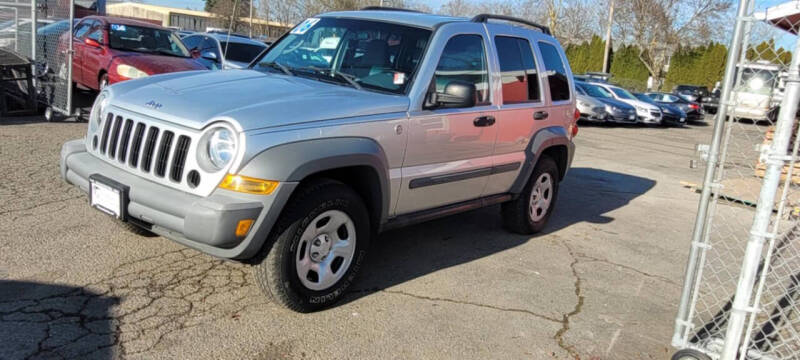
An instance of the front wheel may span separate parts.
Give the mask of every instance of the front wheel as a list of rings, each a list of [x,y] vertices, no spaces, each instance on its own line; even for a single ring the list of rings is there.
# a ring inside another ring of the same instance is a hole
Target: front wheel
[[[310,312],[333,305],[345,292],[354,280],[365,258],[371,235],[369,217],[363,201],[349,186],[330,180],[323,180],[301,188],[286,207],[262,251],[261,260],[254,268],[255,279],[264,293],[275,302],[297,312]]]
[[[529,180],[520,196],[516,199],[502,204],[501,208],[504,225],[509,231],[520,234],[530,234],[537,233],[543,230],[554,208],[558,192],[560,172],[556,163],[552,158],[543,154],[538,161]]]

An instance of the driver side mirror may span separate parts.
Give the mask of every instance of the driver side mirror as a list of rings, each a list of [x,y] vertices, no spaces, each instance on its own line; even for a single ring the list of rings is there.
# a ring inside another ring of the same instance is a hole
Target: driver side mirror
[[[435,85],[433,82],[425,103],[425,109],[446,108],[467,108],[475,106],[476,102],[476,88],[474,84],[469,82],[455,80],[448,83],[445,87],[444,92],[440,93],[435,91]]]
[[[218,62],[218,58],[216,54],[216,53],[209,51],[205,51],[207,52],[203,52],[202,55],[201,55],[203,59],[212,60],[210,61]]]
[[[85,44],[91,47],[97,48],[101,48],[102,46],[99,42],[95,40],[90,38],[86,38],[84,41]]]
[[[200,58],[201,54],[197,47],[190,49],[190,54],[193,59],[195,59]]]

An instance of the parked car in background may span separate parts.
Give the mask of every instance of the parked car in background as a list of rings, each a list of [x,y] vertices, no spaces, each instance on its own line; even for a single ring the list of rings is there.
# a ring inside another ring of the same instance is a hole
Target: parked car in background
[[[182,39],[187,36],[196,34],[199,32],[187,30],[175,30],[175,33]]]
[[[58,53],[59,40],[64,33],[68,32],[70,28],[68,19],[64,19],[48,24],[37,29],[37,59],[45,59],[45,63],[50,70],[57,71],[59,64],[65,60],[61,58],[63,55]],[[82,19],[74,19],[73,26],[77,24]]]
[[[637,122],[637,116],[636,109],[632,106],[624,102],[615,99],[613,95],[604,88],[590,83],[575,81],[576,92],[583,93],[604,103],[607,116],[606,117],[606,122],[631,124]]]
[[[580,118],[579,120],[591,122],[605,122],[609,114],[606,110],[606,104],[599,99],[589,96],[581,87],[576,85],[575,87],[576,97],[576,107],[580,113]]]
[[[201,56],[197,59],[209,69],[239,69],[247,67],[250,63],[253,60],[267,48],[267,45],[262,42],[239,36],[216,33],[202,33],[187,36],[181,39],[187,47],[192,51],[198,51]]]
[[[14,19],[0,22],[0,48],[11,50],[26,56],[30,55],[31,39],[31,19],[20,19],[16,21]],[[48,19],[37,19],[37,29],[51,25],[56,20]]]
[[[594,84],[610,92],[615,99],[622,101],[632,106],[636,109],[637,117],[637,122],[645,124],[660,124],[662,115],[659,107],[650,103],[642,101],[637,98],[630,92],[620,87],[613,85],[601,83],[596,83]]]
[[[99,16],[84,17],[75,27],[72,36],[63,35],[61,46],[66,49],[65,41],[72,41],[74,50],[72,73],[73,82],[90,89],[100,90],[108,85],[127,80],[145,77],[156,74],[195,70],[207,70],[204,66],[193,58],[179,38],[172,30],[148,23],[129,19]]]
[[[732,101],[734,105],[729,113],[735,117],[749,119],[757,121],[770,120],[774,121],[777,117],[783,95],[782,75],[783,66],[765,61],[757,61],[750,63],[737,65],[737,78],[731,96]]]
[[[681,95],[690,101],[694,102],[701,103],[703,98],[709,95],[709,92],[706,86],[692,85],[678,85],[674,87],[673,92],[675,94]]]
[[[662,113],[662,125],[672,125],[681,126],[685,124],[687,120],[687,116],[685,112],[678,107],[670,104],[657,102],[645,94],[641,93],[633,93],[639,100],[658,106]]]
[[[655,92],[649,92],[644,94],[659,104],[664,104],[676,106],[686,113],[687,121],[700,121],[704,120],[704,114],[702,108],[699,103],[689,100],[683,96],[675,94]]]

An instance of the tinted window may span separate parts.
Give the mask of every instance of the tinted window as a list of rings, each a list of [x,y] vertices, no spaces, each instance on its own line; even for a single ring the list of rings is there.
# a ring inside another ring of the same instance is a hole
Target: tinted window
[[[495,40],[501,72],[503,96],[503,101],[505,104],[526,102],[531,101],[540,101],[539,85],[535,62],[530,44],[527,40],[519,38],[500,36],[496,36]]]
[[[109,44],[112,48],[125,51],[139,52],[180,57],[189,57],[189,53],[184,46],[180,39],[171,31],[162,29],[122,24],[110,24],[109,29]]]
[[[261,45],[227,42],[221,42],[221,47],[225,53],[225,60],[232,61],[249,63],[255,59],[266,47]]]
[[[544,64],[547,74],[550,92],[552,101],[569,100],[570,96],[569,81],[567,75],[566,69],[557,49],[549,43],[539,42],[539,47],[543,58]]]
[[[485,51],[482,37],[478,35],[457,35],[450,39],[444,49],[434,75],[436,92],[443,92],[447,84],[453,81],[469,82],[475,85],[476,91],[476,104],[489,104],[489,85]]]
[[[618,97],[622,99],[635,100],[636,98],[626,90],[619,88],[611,87],[611,91]]]

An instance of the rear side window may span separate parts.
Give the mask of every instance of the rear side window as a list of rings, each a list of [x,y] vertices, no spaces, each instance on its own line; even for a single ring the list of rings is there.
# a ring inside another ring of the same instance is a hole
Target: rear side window
[[[538,78],[535,61],[529,41],[521,38],[502,36],[496,36],[495,41],[501,73],[503,97],[503,104],[509,104],[531,102],[536,102],[541,100],[540,95]]]
[[[489,103],[489,87],[487,66],[483,38],[479,35],[456,35],[449,40],[443,51],[438,65],[435,72],[435,84],[437,92],[443,92],[447,84],[452,81],[459,81],[473,83],[476,88],[476,105],[484,105]]]
[[[543,58],[544,64],[547,74],[550,92],[552,101],[570,100],[569,81],[567,75],[566,69],[557,49],[551,44],[543,42],[539,42],[539,47]]]

